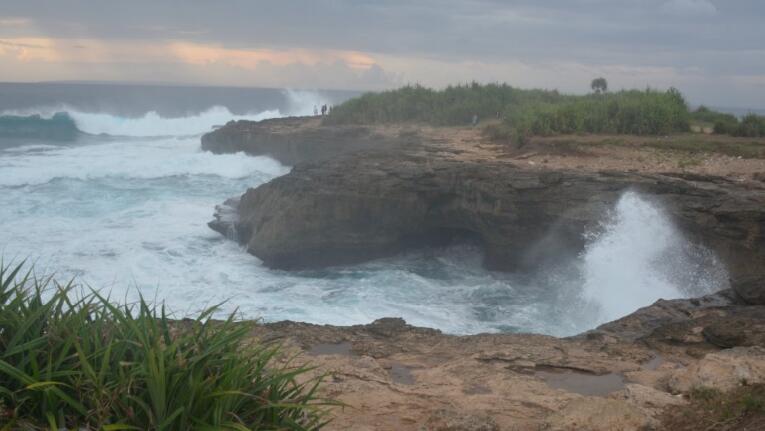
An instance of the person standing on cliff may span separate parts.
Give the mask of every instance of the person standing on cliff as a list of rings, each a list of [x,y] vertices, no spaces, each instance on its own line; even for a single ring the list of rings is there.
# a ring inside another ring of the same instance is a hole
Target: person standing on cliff
[[[323,117],[326,113],[327,109],[327,105],[325,103],[324,105],[322,105],[321,110],[321,114]]]

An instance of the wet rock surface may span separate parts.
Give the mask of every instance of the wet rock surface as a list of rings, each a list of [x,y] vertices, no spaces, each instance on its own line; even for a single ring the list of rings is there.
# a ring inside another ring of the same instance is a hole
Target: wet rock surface
[[[217,154],[243,152],[253,156],[269,156],[286,165],[293,165],[305,162],[313,162],[330,159],[345,154],[371,149],[388,148],[402,143],[401,139],[391,139],[364,126],[322,126],[320,119],[308,117],[294,117],[253,122],[244,120],[231,122],[220,128],[203,136],[201,144],[203,149]]]
[[[662,429],[661,412],[685,403],[689,392],[700,386],[726,391],[765,379],[765,310],[762,279],[765,274],[765,186],[755,177],[751,182],[699,173],[628,170],[576,169],[535,165],[534,155],[508,154],[501,148],[459,143],[468,132],[455,130],[458,139],[425,139],[410,133],[385,133],[366,127],[326,128],[315,120],[291,119],[257,123],[232,123],[203,138],[203,148],[216,152],[244,151],[253,155],[268,155],[296,167],[289,173],[221,205],[210,227],[247,245],[249,251],[273,267],[289,269],[349,263],[397,253],[415,244],[434,243],[465,237],[483,244],[487,267],[506,270],[543,264],[546,260],[582,250],[582,233],[598,222],[625,190],[638,190],[657,200],[692,243],[708,245],[729,269],[733,279],[730,290],[690,300],[663,300],[581,335],[564,339],[532,334],[490,334],[455,336],[412,326],[397,318],[381,319],[370,324],[345,327],[288,322],[258,325],[252,337],[285,346],[285,358],[315,365],[314,375],[327,375],[321,394],[348,404],[335,412],[329,430],[629,430]]]
[[[370,324],[341,327],[281,321],[256,327],[252,336],[267,342],[278,342],[287,348],[285,355],[317,366],[315,374],[328,374],[322,393],[348,404],[349,408],[336,410],[329,430],[474,430],[626,430],[663,429],[660,418],[663,411],[686,403],[687,393],[700,386],[726,391],[765,380],[765,347],[762,336],[763,307],[737,303],[731,291],[692,300],[660,301],[618,321],[581,335],[564,339],[530,334],[486,334],[456,337],[431,329],[415,327],[397,318],[381,319]],[[720,342],[709,342],[706,333],[714,333],[736,347],[721,347]],[[749,328],[743,337],[728,339],[735,328]]]
[[[414,135],[378,137],[372,132],[364,138],[339,138],[350,150],[296,165],[290,173],[244,193],[236,209],[238,217],[232,224],[240,241],[267,265],[282,269],[297,269],[353,263],[395,254],[421,244],[438,244],[467,236],[483,245],[486,265],[490,269],[507,270],[544,265],[548,261],[580,252],[584,244],[583,233],[595,229],[625,190],[639,191],[659,202],[692,243],[709,246],[726,265],[735,279],[762,280],[765,275],[765,190],[759,183],[743,183],[719,177],[685,173],[649,174],[636,172],[584,171],[539,169],[501,158],[473,160],[450,143],[418,138]],[[308,125],[298,122],[297,131],[271,130],[267,124],[245,123],[259,131],[245,142],[279,147],[279,138],[308,147],[325,145],[341,132],[330,127]],[[745,300],[761,301],[762,286],[760,282],[739,285],[737,291]],[[219,231],[231,231],[231,227],[216,221],[213,227]],[[212,133],[231,133],[231,125]],[[368,143],[379,139],[380,145],[370,149]],[[225,213],[218,212],[217,219],[225,218]]]

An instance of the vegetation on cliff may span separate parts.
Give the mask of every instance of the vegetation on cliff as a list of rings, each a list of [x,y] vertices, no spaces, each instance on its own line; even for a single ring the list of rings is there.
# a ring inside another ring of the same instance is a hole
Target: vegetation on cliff
[[[759,384],[749,385],[745,384],[733,391],[725,393],[712,388],[698,387],[691,391],[688,405],[665,410],[662,419],[662,429],[677,431],[715,430],[726,431],[733,431],[760,430],[765,429],[765,385]]]
[[[606,84],[599,84],[597,92],[589,95],[564,95],[555,90],[523,90],[504,84],[473,84],[450,86],[442,90],[434,90],[417,85],[376,93],[367,93],[335,107],[325,120],[325,124],[366,124],[412,122],[420,122],[438,126],[470,125],[475,115],[480,120],[495,119],[490,133],[500,135],[547,135],[576,133],[654,135],[688,132],[691,122],[699,122],[713,126],[716,133],[753,137],[765,136],[765,118],[751,115],[739,120],[734,116],[713,111],[703,107],[691,113],[682,94],[674,88],[664,91],[650,89],[642,90],[627,90],[610,93],[606,91]]]
[[[110,430],[147,429],[164,430],[223,429],[239,430],[256,429],[310,430],[322,428],[325,416],[321,401],[315,395],[320,380],[303,378],[306,368],[276,365],[278,349],[257,344],[248,339],[251,327],[232,318],[217,322],[210,317],[216,308],[205,310],[196,319],[172,322],[163,307],[157,308],[142,301],[134,306],[118,306],[96,293],[77,296],[73,283],[61,285],[49,278],[39,279],[19,266],[0,267],[0,429],[99,429]]]

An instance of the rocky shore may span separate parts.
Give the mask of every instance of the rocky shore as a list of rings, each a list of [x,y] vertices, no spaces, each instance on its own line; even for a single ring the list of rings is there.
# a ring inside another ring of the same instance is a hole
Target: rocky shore
[[[273,268],[290,269],[352,263],[396,253],[420,245],[467,239],[482,244],[487,268],[502,270],[534,267],[583,249],[582,234],[595,226],[625,191],[634,190],[657,200],[691,243],[710,248],[729,270],[732,289],[703,298],[660,302],[580,336],[566,339],[526,334],[496,334],[459,337],[407,325],[399,319],[384,319],[368,325],[343,328],[288,322],[261,325],[253,336],[286,344],[299,359],[318,365],[316,372],[330,373],[324,394],[346,403],[328,429],[381,430],[604,430],[661,429],[667,409],[686,404],[688,393],[703,386],[728,391],[740,386],[765,382],[765,202],[765,161],[722,154],[703,155],[696,163],[685,164],[687,154],[629,142],[607,146],[576,137],[568,141],[541,139],[521,146],[489,140],[476,129],[436,129],[425,127],[323,126],[317,118],[290,119],[231,123],[203,137],[202,148],[218,153],[243,151],[252,155],[267,155],[294,167],[290,173],[220,204],[210,227],[247,245],[248,251]]]
[[[262,341],[276,342],[286,347],[285,357],[317,367],[314,373],[327,375],[322,394],[347,404],[335,410],[329,430],[419,430],[442,431],[547,430],[664,430],[664,414],[688,405],[688,394],[700,388],[725,392],[747,385],[765,384],[765,306],[743,305],[730,290],[710,296],[693,300],[661,301],[626,317],[576,337],[561,339],[547,336],[526,334],[489,334],[469,336],[451,336],[432,329],[412,327],[400,319],[382,319],[365,326],[338,327],[292,322],[259,325],[252,335]]]

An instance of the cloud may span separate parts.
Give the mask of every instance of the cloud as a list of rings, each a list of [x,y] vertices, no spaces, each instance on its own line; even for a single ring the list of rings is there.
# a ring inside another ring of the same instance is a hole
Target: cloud
[[[695,75],[709,76],[711,83],[724,82],[744,71],[751,76],[765,76],[765,57],[761,41],[765,39],[765,3],[761,0],[441,0],[334,0],[326,2],[299,0],[276,2],[229,0],[224,4],[200,0],[134,0],[116,3],[99,0],[75,0],[62,5],[50,0],[1,0],[0,19],[15,25],[0,25],[0,40],[49,38],[57,41],[54,49],[0,45],[7,55],[0,61],[0,80],[10,80],[9,57],[13,54],[28,59],[57,58],[34,75],[46,74],[55,80],[56,64],[68,64],[67,73],[79,72],[81,80],[120,74],[123,80],[139,80],[148,75],[151,63],[169,81],[203,83],[208,70],[210,83],[277,85],[290,79],[292,87],[326,85],[353,88],[369,85],[370,89],[412,80],[429,86],[474,79],[505,81],[515,85],[540,85],[577,91],[582,80],[586,92],[590,71],[612,72],[611,83],[634,87],[674,85],[681,89],[690,88],[700,96],[719,97],[714,85],[698,86]],[[750,93],[741,92],[741,101],[765,100],[765,91],[753,81]],[[582,65],[574,77],[565,65]],[[628,71],[652,71],[645,75]]]
[[[0,67],[2,80],[117,80],[121,81],[142,80],[201,84],[340,89],[387,89],[396,84],[396,75],[383,69],[371,55],[350,51],[293,49],[237,49],[218,45],[171,41],[31,38],[0,38]]]
[[[670,0],[662,5],[661,9],[664,13],[682,16],[712,16],[718,13],[716,6],[709,0]]]

